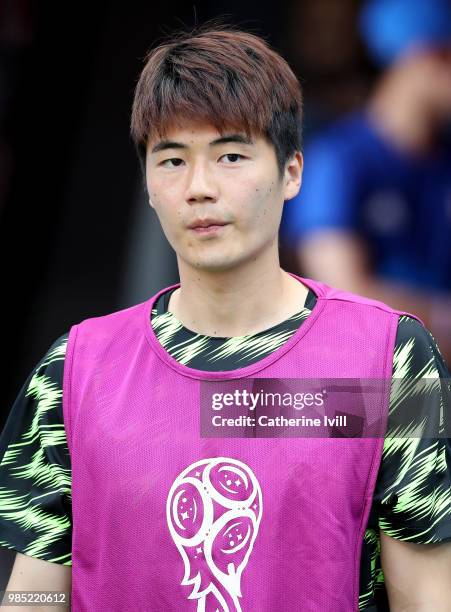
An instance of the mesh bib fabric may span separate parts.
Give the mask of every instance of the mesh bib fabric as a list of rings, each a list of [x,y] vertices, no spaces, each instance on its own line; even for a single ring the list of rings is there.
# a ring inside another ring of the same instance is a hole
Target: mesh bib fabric
[[[360,552],[383,448],[383,438],[201,438],[199,431],[199,398],[202,381],[231,381],[249,378],[339,378],[390,379],[399,312],[378,301],[366,299],[293,274],[319,297],[311,314],[286,343],[262,360],[240,369],[224,372],[205,372],[179,364],[159,343],[149,321],[154,302],[169,286],[143,303],[118,312],[82,321],[70,329],[64,373],[63,401],[64,419],[72,466],[72,612],[97,611],[254,611],[350,612],[358,609]],[[389,405],[389,388],[378,404],[373,415],[385,424]]]

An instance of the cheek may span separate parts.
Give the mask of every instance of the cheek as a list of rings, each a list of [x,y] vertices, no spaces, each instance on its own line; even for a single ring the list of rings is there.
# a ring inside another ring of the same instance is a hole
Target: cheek
[[[164,184],[162,185],[155,181],[150,182],[150,189],[148,186],[149,198],[152,205],[160,220],[168,219],[169,220],[177,215],[178,211],[177,205],[179,200],[174,195],[170,188],[166,188]]]
[[[155,207],[155,211],[157,215],[161,229],[166,238],[174,250],[181,251],[192,246],[189,233],[185,228],[186,222],[182,217],[182,213],[178,208],[169,206],[168,202],[166,200],[164,203],[160,201],[158,207]]]
[[[247,197],[243,201],[244,214],[248,225],[265,230],[272,231],[274,224],[278,222],[281,208],[282,196],[278,187],[277,182],[262,182],[257,186],[253,185],[246,193]]]
[[[150,191],[149,197],[152,203],[152,206],[158,218],[160,224],[166,236],[172,233],[171,229],[174,224],[174,219],[175,213],[172,213],[172,210],[167,201],[163,202],[156,191]]]
[[[158,172],[149,171],[146,176],[147,182],[147,188],[149,195],[155,207],[161,208],[166,207],[166,202],[170,202],[175,199],[175,189],[174,180],[170,180],[169,177],[165,176]]]

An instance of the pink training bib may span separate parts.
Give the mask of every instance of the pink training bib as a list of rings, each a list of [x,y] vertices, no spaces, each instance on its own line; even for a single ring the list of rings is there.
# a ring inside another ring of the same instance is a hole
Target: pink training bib
[[[167,287],[143,303],[109,315],[88,319],[71,328],[64,371],[63,408],[72,469],[72,611],[145,611],[272,612],[276,611],[347,612],[358,610],[360,553],[383,447],[383,438],[201,438],[199,431],[199,398],[201,381],[230,381],[247,378],[390,378],[398,319],[401,313],[382,303],[340,291],[321,283],[292,275],[313,290],[318,298],[312,313],[287,342],[263,359],[244,368],[223,372],[204,372],[180,364],[159,344],[150,322],[152,306]],[[386,423],[389,401],[388,390],[373,416]]]

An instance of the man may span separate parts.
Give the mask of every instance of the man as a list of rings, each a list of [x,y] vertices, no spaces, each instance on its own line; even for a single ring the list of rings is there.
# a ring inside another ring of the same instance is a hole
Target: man
[[[132,117],[132,135],[145,171],[149,200],[176,255],[181,282],[128,309],[81,322],[54,343],[26,383],[10,413],[1,444],[6,450],[0,465],[0,541],[19,552],[7,589],[72,589],[72,610],[354,610],[388,609],[387,591],[391,610],[422,609],[447,610],[451,604],[450,495],[449,445],[447,439],[377,438],[358,439],[200,436],[199,398],[214,382],[236,388],[240,381],[292,378],[397,378],[445,377],[449,374],[432,336],[414,316],[403,315],[380,302],[370,301],[285,272],[278,260],[278,231],[284,201],[294,197],[300,188],[302,167],[299,127],[301,100],[300,85],[286,62],[260,38],[240,31],[208,28],[173,38],[150,53],[136,89]],[[408,389],[382,396],[381,420],[409,400]],[[434,404],[421,394],[415,396],[414,409],[425,401],[430,412],[438,415],[447,397],[439,395]]]
[[[293,252],[303,273],[335,286],[386,302],[397,308],[417,313],[436,337],[446,360],[451,359],[451,245],[449,238],[451,227],[451,29],[451,5],[449,0],[370,0],[364,3],[360,20],[363,37],[372,57],[384,68],[364,109],[334,122],[314,138],[307,148],[302,193],[285,207],[280,239]]]

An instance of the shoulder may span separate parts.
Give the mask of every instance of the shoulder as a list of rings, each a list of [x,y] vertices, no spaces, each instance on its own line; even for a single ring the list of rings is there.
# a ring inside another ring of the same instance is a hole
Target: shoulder
[[[313,281],[315,285],[315,289],[320,292],[320,297],[327,300],[353,304],[361,306],[364,309],[374,309],[381,310],[399,317],[400,318],[404,316],[415,320],[419,326],[423,327],[423,323],[415,314],[397,310],[381,300],[371,298],[352,292],[340,289],[319,281]]]
[[[69,331],[60,336],[53,342],[37,365],[35,370],[38,371],[51,368],[52,364],[59,362],[64,359],[66,354],[67,344],[69,336]]]
[[[149,298],[148,300],[125,308],[101,315],[96,315],[83,319],[73,327],[82,327],[86,328],[112,325],[121,323],[125,321],[133,318],[149,305],[152,298]]]
[[[451,377],[448,367],[437,343],[431,332],[420,320],[409,314],[402,314],[399,318],[398,323],[396,341],[394,355],[394,376],[398,378],[406,376],[427,377],[436,377],[447,378]]]
[[[150,321],[150,306],[153,297],[145,301],[138,304],[102,315],[86,318],[73,325],[70,330],[68,342],[68,360],[70,358],[75,346],[79,348],[88,344],[92,346],[95,345],[101,350],[101,346],[108,345],[110,341],[120,336],[124,337],[136,337],[137,334],[142,334],[145,327],[145,319],[147,315]]]

